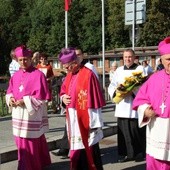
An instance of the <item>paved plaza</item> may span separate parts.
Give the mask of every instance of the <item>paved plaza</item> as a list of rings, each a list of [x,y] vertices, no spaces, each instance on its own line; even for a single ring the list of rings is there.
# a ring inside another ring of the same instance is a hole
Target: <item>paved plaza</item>
[[[103,127],[104,134],[104,138],[100,143],[101,152],[104,170],[144,170],[145,168],[145,162],[140,162],[138,163],[133,161],[124,163],[117,163],[117,134],[116,136],[117,128],[117,120],[114,116],[114,106],[112,103],[108,103],[103,109],[104,129]],[[62,159],[62,157],[53,155],[52,152],[56,152],[58,148],[58,143],[61,139],[64,132],[65,121],[65,117],[64,115],[56,114],[48,114],[49,118],[49,121],[50,129],[48,133],[46,133],[46,137],[49,145],[51,158],[52,160],[52,164],[51,166],[46,168],[46,170],[69,170],[69,159]],[[0,170],[17,170],[17,152],[13,139],[11,125],[11,117],[8,117],[4,118],[0,118],[0,134],[1,138],[0,143],[1,163]]]

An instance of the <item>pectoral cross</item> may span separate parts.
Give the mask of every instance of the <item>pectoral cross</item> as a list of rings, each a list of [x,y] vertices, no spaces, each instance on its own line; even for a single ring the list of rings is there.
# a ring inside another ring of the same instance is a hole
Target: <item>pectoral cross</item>
[[[21,93],[24,88],[23,85],[20,85],[19,90]]]
[[[166,106],[163,101],[161,107],[160,105],[162,115],[164,112],[164,108],[165,110]]]

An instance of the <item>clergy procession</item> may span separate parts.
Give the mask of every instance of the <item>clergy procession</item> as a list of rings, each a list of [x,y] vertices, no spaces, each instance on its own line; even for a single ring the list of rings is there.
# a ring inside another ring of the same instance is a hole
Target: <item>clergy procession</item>
[[[1,60],[0,71],[0,170],[122,170],[170,170],[170,37],[169,32],[170,0],[85,0],[21,0],[13,1],[1,0],[0,7],[0,56]]]
[[[113,116],[117,118],[117,163],[122,163],[135,161],[136,162],[146,161],[146,170],[170,170],[170,137],[169,133],[170,129],[170,120],[169,116],[170,108],[169,104],[170,96],[170,36],[159,42],[158,48],[164,68],[148,75],[143,66],[135,63],[135,52],[131,49],[124,49],[123,56],[124,65],[117,68],[112,76],[108,89],[111,101],[115,103],[115,112]],[[100,143],[103,139],[103,128],[104,124],[103,119],[102,109],[106,104],[104,94],[100,84],[96,69],[92,64],[84,60],[83,56],[79,56],[80,49],[71,48],[63,48],[58,56],[59,60],[66,72],[66,76],[64,79],[59,93],[60,97],[61,106],[65,111],[66,134],[69,146],[69,152],[67,152],[67,157],[70,161],[70,170],[104,170],[100,149]],[[48,110],[48,102],[52,101],[51,90],[51,85],[49,89],[49,80],[44,72],[34,65],[32,58],[33,54],[32,50],[23,45],[13,50],[17,61],[20,65],[19,69],[11,76],[6,94],[6,102],[12,115],[12,122],[13,134],[18,153],[18,170],[42,170],[50,167],[52,163],[46,137],[46,133],[49,131]],[[40,54],[41,61],[44,61],[44,56]]]

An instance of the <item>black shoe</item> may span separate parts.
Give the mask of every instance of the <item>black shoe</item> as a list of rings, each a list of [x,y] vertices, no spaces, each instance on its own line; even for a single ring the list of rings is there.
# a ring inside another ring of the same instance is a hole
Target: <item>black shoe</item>
[[[67,155],[63,156],[62,155],[61,159],[69,159],[69,156]]]
[[[140,153],[136,155],[135,158],[135,162],[140,162],[145,160],[145,157],[143,153]]]
[[[61,149],[55,154],[58,156],[68,156],[69,150],[70,149]]]
[[[135,159],[133,158],[129,158],[126,156],[124,157],[119,159],[118,162],[121,163],[125,162],[132,161]]]

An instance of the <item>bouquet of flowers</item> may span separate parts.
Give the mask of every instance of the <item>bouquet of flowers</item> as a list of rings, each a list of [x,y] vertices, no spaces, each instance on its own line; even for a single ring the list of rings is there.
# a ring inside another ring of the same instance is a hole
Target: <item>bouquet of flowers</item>
[[[113,97],[113,102],[117,104],[118,103],[124,99],[127,95],[130,95],[128,94],[132,92],[132,90],[133,90],[142,84],[146,81],[148,77],[147,76],[143,76],[142,73],[143,72],[134,72],[133,71],[132,76],[128,77],[126,77],[124,83],[123,83],[119,85],[118,86],[116,90],[116,94],[114,98]]]

